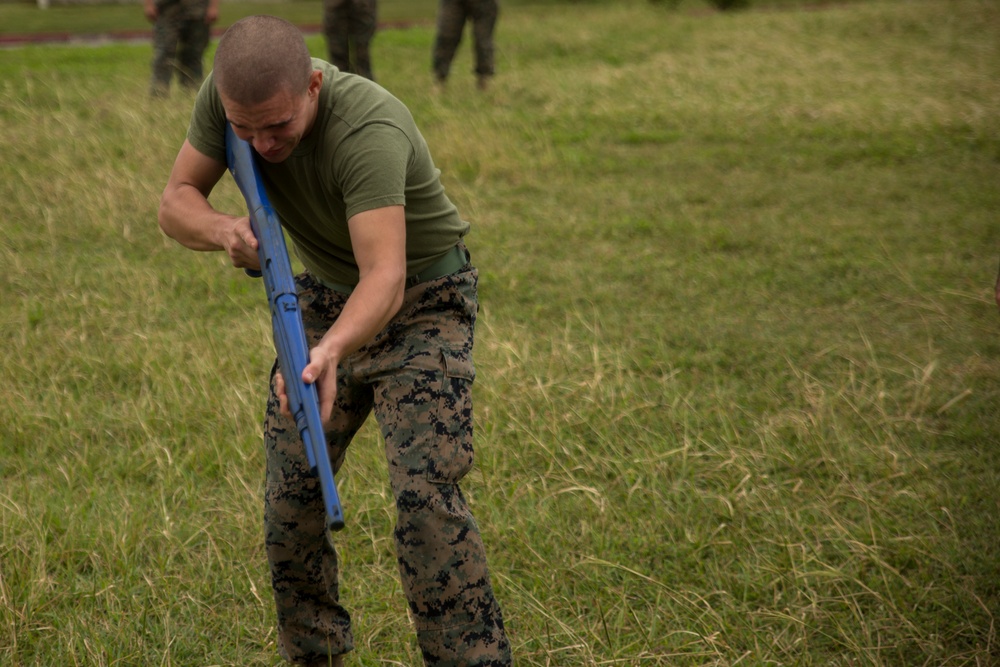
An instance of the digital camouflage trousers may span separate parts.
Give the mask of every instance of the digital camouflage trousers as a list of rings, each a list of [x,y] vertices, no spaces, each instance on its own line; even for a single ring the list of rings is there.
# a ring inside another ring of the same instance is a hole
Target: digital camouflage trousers
[[[497,0],[441,0],[438,7],[436,34],[432,57],[432,67],[437,80],[444,81],[448,77],[451,65],[461,41],[465,23],[471,20],[475,62],[474,72],[481,77],[489,77],[495,73],[493,34],[499,11]]]
[[[494,596],[481,535],[458,484],[473,465],[471,385],[474,379],[472,348],[477,308],[477,271],[468,265],[457,273],[407,289],[400,312],[371,343],[346,359],[339,368],[336,404],[327,432],[328,449],[335,471],[341,468],[352,439],[373,411],[383,435],[390,482],[396,505],[395,546],[402,586],[413,618],[425,665],[456,667],[512,665],[511,655],[500,608]],[[264,426],[266,451],[265,538],[277,610],[280,653],[291,662],[310,663],[354,648],[350,615],[339,603],[337,552],[325,533],[324,508],[317,477],[311,472],[295,424],[279,412],[272,379]],[[348,296],[323,286],[307,273],[297,277],[299,299],[310,345],[315,344],[340,314]],[[350,531],[350,511],[345,516]]]
[[[327,44],[330,62],[342,71],[358,74],[374,81],[371,62],[370,45],[377,30],[377,0],[323,0],[323,29]]]
[[[161,13],[153,25],[153,55],[151,63],[151,77],[150,92],[154,95],[164,95],[168,92],[171,80],[175,75],[182,86],[194,90],[199,87],[203,79],[203,58],[210,39],[210,26],[206,23],[204,11],[196,12],[179,4],[169,4],[161,9]]]

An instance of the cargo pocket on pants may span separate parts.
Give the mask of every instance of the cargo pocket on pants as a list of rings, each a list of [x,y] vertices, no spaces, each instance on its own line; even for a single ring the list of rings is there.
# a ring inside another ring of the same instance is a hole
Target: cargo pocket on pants
[[[441,352],[443,359],[443,372],[437,411],[437,437],[428,452],[427,477],[430,482],[442,484],[456,483],[470,471],[474,462],[473,433],[472,385],[475,378],[475,370],[470,351],[463,349],[443,348]]]

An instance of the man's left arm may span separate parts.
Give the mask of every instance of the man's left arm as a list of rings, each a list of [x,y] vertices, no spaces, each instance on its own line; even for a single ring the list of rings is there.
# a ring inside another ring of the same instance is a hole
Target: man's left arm
[[[324,421],[328,420],[336,394],[336,370],[341,360],[371,341],[389,322],[401,307],[406,278],[406,226],[403,206],[389,206],[358,213],[348,221],[353,250],[360,274],[359,281],[336,321],[310,353],[310,361],[303,371],[302,380],[308,383],[318,382],[321,415]]]

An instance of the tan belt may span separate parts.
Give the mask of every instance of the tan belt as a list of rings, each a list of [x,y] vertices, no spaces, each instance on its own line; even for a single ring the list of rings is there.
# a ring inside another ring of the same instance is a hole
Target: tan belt
[[[405,287],[408,289],[416,285],[449,275],[458,271],[469,262],[469,254],[463,243],[455,246],[444,255],[429,266],[417,273],[407,277]],[[319,283],[332,290],[346,294],[351,294],[355,286],[330,282],[314,276]]]

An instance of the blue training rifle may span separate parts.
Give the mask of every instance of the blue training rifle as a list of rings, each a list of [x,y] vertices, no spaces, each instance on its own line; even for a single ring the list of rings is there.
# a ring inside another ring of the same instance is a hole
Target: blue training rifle
[[[323,429],[316,386],[302,381],[302,373],[309,360],[309,350],[298,302],[294,277],[280,221],[270,203],[250,146],[247,142],[238,138],[227,122],[226,129],[226,154],[228,168],[247,203],[252,230],[259,242],[258,252],[261,272],[246,271],[249,275],[258,276],[262,274],[271,312],[274,342],[290,409],[303,442],[310,466],[319,479],[326,512],[328,530],[340,530],[344,525],[343,514]]]

